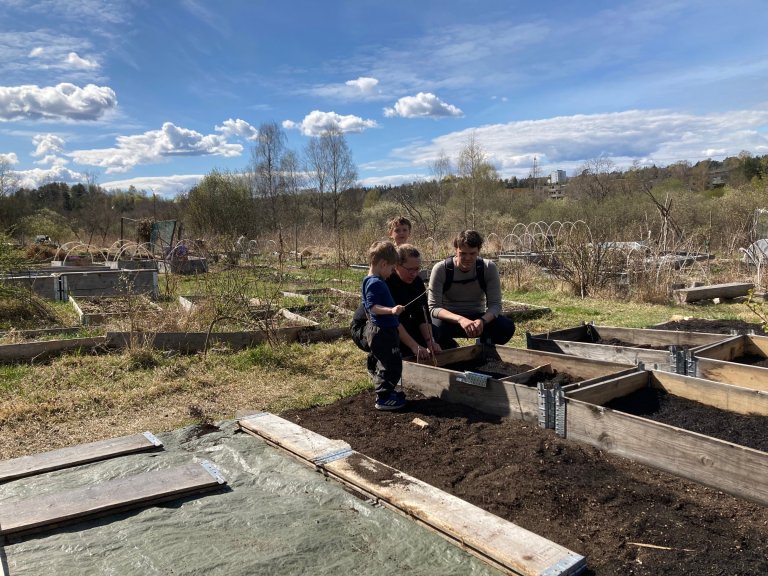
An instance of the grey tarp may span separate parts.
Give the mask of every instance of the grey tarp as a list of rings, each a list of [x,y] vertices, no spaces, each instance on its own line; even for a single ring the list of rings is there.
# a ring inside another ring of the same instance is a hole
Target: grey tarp
[[[197,437],[195,426],[160,435],[165,450],[132,455],[0,484],[0,504],[149,471],[204,460],[212,461],[229,484],[225,489],[63,527],[3,544],[3,562],[10,576],[81,575],[282,575],[293,574],[440,575],[495,574],[499,573],[425,528],[392,511],[359,499],[341,486],[261,440],[238,431],[235,421],[220,423],[220,430]]]

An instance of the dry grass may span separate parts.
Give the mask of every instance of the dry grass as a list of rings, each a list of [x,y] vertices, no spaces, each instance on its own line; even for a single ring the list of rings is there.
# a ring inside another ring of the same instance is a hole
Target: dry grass
[[[69,355],[42,366],[0,367],[0,459],[18,456],[94,440],[149,430],[158,433],[200,421],[233,418],[237,411],[249,409],[279,412],[288,407],[330,402],[369,386],[362,353],[349,342],[309,345],[261,346],[231,355],[187,356],[168,357],[139,347],[118,355],[99,356]]]

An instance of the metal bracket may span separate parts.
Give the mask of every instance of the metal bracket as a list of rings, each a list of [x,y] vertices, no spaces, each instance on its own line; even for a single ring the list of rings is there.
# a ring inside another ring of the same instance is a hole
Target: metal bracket
[[[551,400],[550,390],[546,389],[543,383],[539,382],[537,385],[538,397],[538,404],[539,412],[538,417],[539,427],[547,429],[554,428],[554,415],[552,410],[554,406]]]
[[[554,429],[558,435],[565,438],[566,430],[566,408],[564,391],[558,386],[548,389],[541,382],[537,384],[538,396],[538,404],[539,412],[538,417],[539,427],[547,429]]]
[[[143,434],[146,439],[156,447],[162,447],[163,445],[162,441],[161,441],[154,435],[150,432],[146,430]]]
[[[554,428],[558,436],[562,437],[566,437],[566,411],[565,392],[558,386],[552,390],[552,400],[555,416]]]
[[[686,374],[687,370],[687,350],[683,347],[679,347],[673,344],[670,348],[670,371],[679,374]]]
[[[226,484],[226,481],[219,471],[213,463],[207,460],[201,460],[200,465],[220,484]]]
[[[470,371],[465,371],[461,374],[456,376],[456,380],[459,382],[471,385],[486,388],[488,380],[492,377],[488,375]]]
[[[337,460],[345,458],[351,455],[354,451],[350,447],[346,447],[341,449],[330,452],[316,457],[312,459],[313,464],[320,466],[324,465]]]
[[[689,351],[687,352],[686,363],[686,374],[694,377],[698,377],[698,360],[693,352]]]

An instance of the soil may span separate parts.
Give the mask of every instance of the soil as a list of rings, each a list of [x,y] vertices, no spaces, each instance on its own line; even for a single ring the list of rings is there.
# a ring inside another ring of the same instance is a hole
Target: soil
[[[738,334],[748,334],[752,333],[760,335],[768,335],[764,330],[762,324],[758,323],[751,323],[740,320],[718,320],[696,319],[688,319],[686,320],[676,320],[653,326],[653,329],[680,331],[704,332],[722,334],[732,334],[734,331]]]
[[[341,400],[332,405],[283,413],[284,417],[329,438],[345,440],[355,449],[586,556],[590,575],[690,576],[751,576],[768,573],[768,509],[685,480],[556,436],[553,431],[541,429],[534,423],[491,416],[462,405],[451,404],[407,390],[408,405],[399,412],[378,412],[373,409],[374,397],[372,391]],[[423,430],[411,422],[417,417],[429,423]]]
[[[768,360],[765,356],[754,354],[748,354],[729,360],[732,362],[760,367],[768,367]]]
[[[78,305],[84,314],[126,314],[132,311],[137,312],[139,311],[152,310],[154,306],[147,300],[142,298],[108,297],[92,297],[82,298],[75,298]]]
[[[654,350],[668,350],[670,345],[652,345],[632,343],[626,342],[616,338],[610,338],[608,339],[600,339],[595,343],[606,345],[634,348]]]
[[[492,359],[455,363],[445,365],[443,368],[460,372],[469,371],[485,374],[495,379],[499,379],[528,372],[534,370],[535,366],[505,362],[499,359]],[[534,387],[542,382],[548,389],[557,386],[563,386],[580,381],[580,379],[563,372],[551,369],[551,371],[539,370],[524,381],[516,381],[519,383]]]
[[[607,407],[723,440],[763,451],[768,453],[768,416],[752,415],[744,415],[712,407],[695,401],[669,394],[664,390],[656,388],[645,388],[607,403]]]

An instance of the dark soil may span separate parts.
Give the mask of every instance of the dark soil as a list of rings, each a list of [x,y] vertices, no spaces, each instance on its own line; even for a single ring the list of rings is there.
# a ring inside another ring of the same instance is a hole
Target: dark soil
[[[606,345],[634,348],[654,350],[669,350],[669,345],[649,345],[645,344],[629,343],[616,338],[603,339],[601,338],[595,343]]]
[[[722,334],[730,334],[734,332],[738,334],[748,334],[752,333],[760,335],[768,335],[763,329],[762,325],[758,323],[750,323],[740,320],[717,320],[695,319],[672,321],[662,324],[653,326],[654,329],[678,331],[704,332]]]
[[[715,408],[695,401],[669,394],[661,389],[648,387],[608,402],[607,407],[723,440],[763,451],[768,452],[768,416],[744,415]]]
[[[459,372],[470,371],[487,375],[495,379],[499,379],[528,372],[537,367],[531,365],[510,363],[497,359],[486,360],[468,361],[457,363],[447,364],[443,368]],[[552,369],[551,373],[543,370],[535,372],[528,380],[517,382],[529,386],[536,386],[540,383],[544,383],[545,387],[564,386],[581,380],[566,373],[561,373],[556,370]]]
[[[345,440],[355,449],[586,556],[590,575],[689,576],[751,576],[768,573],[768,509],[682,479],[556,436],[551,430],[542,430],[535,423],[494,417],[461,405],[451,404],[406,390],[410,403],[400,412],[378,412],[373,409],[374,399],[372,391],[341,400],[332,405],[284,413],[284,417],[327,437]],[[423,430],[412,423],[415,416],[429,423]],[[661,549],[637,544],[666,547]]]
[[[735,358],[729,361],[737,363],[750,365],[760,367],[768,367],[768,359],[764,356],[756,354],[748,354]]]

